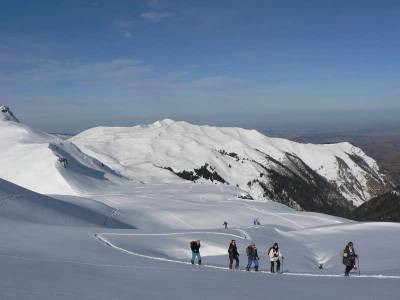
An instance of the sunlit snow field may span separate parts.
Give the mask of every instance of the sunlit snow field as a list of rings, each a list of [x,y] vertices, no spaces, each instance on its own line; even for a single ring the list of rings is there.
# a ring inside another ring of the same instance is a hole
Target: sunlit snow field
[[[400,225],[393,223],[360,223],[323,214],[297,211],[278,203],[263,199],[249,200],[238,198],[244,191],[233,185],[211,183],[202,181],[195,183],[184,181],[159,168],[153,168],[156,156],[148,157],[148,165],[134,164],[130,167],[131,154],[114,148],[115,157],[103,158],[101,152],[92,157],[90,149],[84,152],[74,144],[32,129],[7,116],[0,121],[0,299],[64,299],[260,299],[398,299],[400,290]],[[360,258],[360,276],[356,273],[349,278],[344,278],[340,252],[349,240],[353,241]],[[266,250],[277,241],[284,256],[283,275],[269,274]],[[243,271],[246,263],[245,247],[252,242],[256,242],[260,259],[260,273]],[[241,271],[229,271],[227,249],[232,238],[238,242]],[[189,241],[201,239],[202,266],[190,265]],[[60,158],[67,158],[68,165],[60,164]],[[254,217],[259,219],[261,225],[253,226]],[[228,221],[228,229],[223,228],[223,221]],[[129,159],[117,161],[116,157]]]
[[[195,299],[257,297],[268,294],[283,299],[374,299],[397,299],[400,288],[399,225],[387,223],[357,223],[321,214],[294,211],[282,205],[272,202],[256,202],[235,198],[235,189],[227,188],[221,189],[218,185],[172,184],[164,185],[123,186],[102,195],[92,195],[93,200],[75,197],[73,201],[86,210],[72,212],[73,218],[92,216],[95,211],[104,219],[102,224],[95,218],[85,218],[87,223],[71,222],[71,212],[62,206],[52,210],[39,202],[34,209],[13,216],[0,214],[0,230],[3,241],[0,246],[0,287],[2,299],[133,299],[185,299],[189,296]],[[227,271],[227,247],[231,238],[238,241],[242,270],[246,264],[245,247],[252,241],[256,242],[261,260],[261,273]],[[360,256],[361,276],[355,274],[349,278],[343,278],[340,251],[348,240],[353,240]],[[281,275],[269,275],[266,249],[275,241],[279,242],[284,256],[284,269],[289,273]],[[202,245],[203,267],[190,265],[189,241],[200,238]],[[2,181],[2,191],[7,188],[17,194],[23,195],[25,191]],[[3,204],[6,210],[14,200],[3,191],[0,199],[12,199]],[[107,220],[112,215],[112,226],[132,229],[117,229],[107,228]],[[259,217],[261,226],[252,226],[253,217]],[[318,263],[324,263],[324,270],[318,270]],[[229,227],[226,231],[222,225],[225,219]],[[106,210],[105,205],[114,207],[115,211]],[[58,196],[65,201],[71,196]],[[30,215],[30,219],[26,219],[24,214]]]

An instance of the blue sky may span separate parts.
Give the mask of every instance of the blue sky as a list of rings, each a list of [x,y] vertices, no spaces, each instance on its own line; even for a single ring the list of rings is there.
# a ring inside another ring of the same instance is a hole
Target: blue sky
[[[363,0],[331,1],[327,0],[231,1],[103,0],[84,1],[64,0],[34,1],[2,0],[0,12],[0,102],[11,106],[20,119],[34,126],[51,131],[78,131],[96,125],[125,125],[151,122],[163,118],[181,119],[194,122],[252,127],[301,122],[328,120],[342,122],[345,115],[352,119],[396,118],[400,110],[400,1],[377,1]]]

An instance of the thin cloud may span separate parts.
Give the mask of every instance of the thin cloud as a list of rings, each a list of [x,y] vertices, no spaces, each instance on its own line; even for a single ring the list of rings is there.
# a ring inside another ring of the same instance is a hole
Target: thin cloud
[[[133,37],[132,30],[133,32],[134,23],[134,19],[132,18],[123,17],[119,17],[114,20],[114,25],[119,35],[125,38],[129,39]]]
[[[24,82],[33,86],[43,84],[54,84],[62,82],[75,82],[79,84],[93,84],[104,85],[104,83],[120,84],[125,85],[126,83],[141,77],[152,69],[151,67],[143,64],[139,61],[131,59],[117,59],[103,62],[89,63],[64,62],[53,60],[48,60],[39,59],[35,63],[29,61],[24,64],[24,68],[13,71],[10,71],[5,74],[0,74],[0,86],[7,86],[10,81]]]
[[[246,87],[247,83],[243,80],[238,78],[234,78],[225,76],[209,76],[211,77],[206,77],[191,81],[184,84],[185,87],[195,90],[210,90],[208,91],[215,90],[228,90],[234,87],[238,88],[242,88]]]
[[[171,4],[167,1],[157,0],[146,0],[146,5],[154,9],[164,9],[170,5]]]
[[[132,34],[129,32],[125,32],[123,35],[124,37],[129,39],[132,38]]]
[[[153,23],[159,23],[163,20],[171,16],[171,14],[170,13],[162,12],[157,12],[154,11],[150,12],[142,13],[140,16],[145,19]]]

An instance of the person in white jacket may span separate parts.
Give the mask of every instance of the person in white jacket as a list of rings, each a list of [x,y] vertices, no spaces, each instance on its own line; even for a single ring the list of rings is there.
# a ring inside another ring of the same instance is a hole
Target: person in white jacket
[[[275,273],[275,262],[276,264],[276,272],[278,273],[280,272],[281,260],[280,262],[281,257],[283,260],[283,257],[279,249],[278,243],[274,243],[272,247],[268,249],[268,255],[270,259],[271,266],[270,271],[271,273]]]

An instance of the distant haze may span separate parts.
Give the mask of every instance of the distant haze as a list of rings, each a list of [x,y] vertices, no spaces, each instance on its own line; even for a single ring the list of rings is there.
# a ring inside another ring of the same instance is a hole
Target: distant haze
[[[241,128],[255,129],[270,136],[277,136],[290,138],[305,134],[316,133],[370,131],[387,133],[393,131],[400,131],[400,121],[398,117],[400,112],[394,111],[388,111],[340,112],[292,113],[267,113],[241,114],[175,115],[159,115],[152,118],[133,114],[129,116],[125,111],[118,114],[112,112],[110,116],[99,114],[95,109],[90,113],[86,114],[78,111],[70,111],[62,110],[54,114],[47,114],[47,110],[38,110],[34,111],[17,111],[16,114],[23,122],[48,132],[75,134],[95,126],[129,126],[149,124],[162,119],[168,118],[190,122],[196,124],[204,124],[216,126],[243,127]]]

